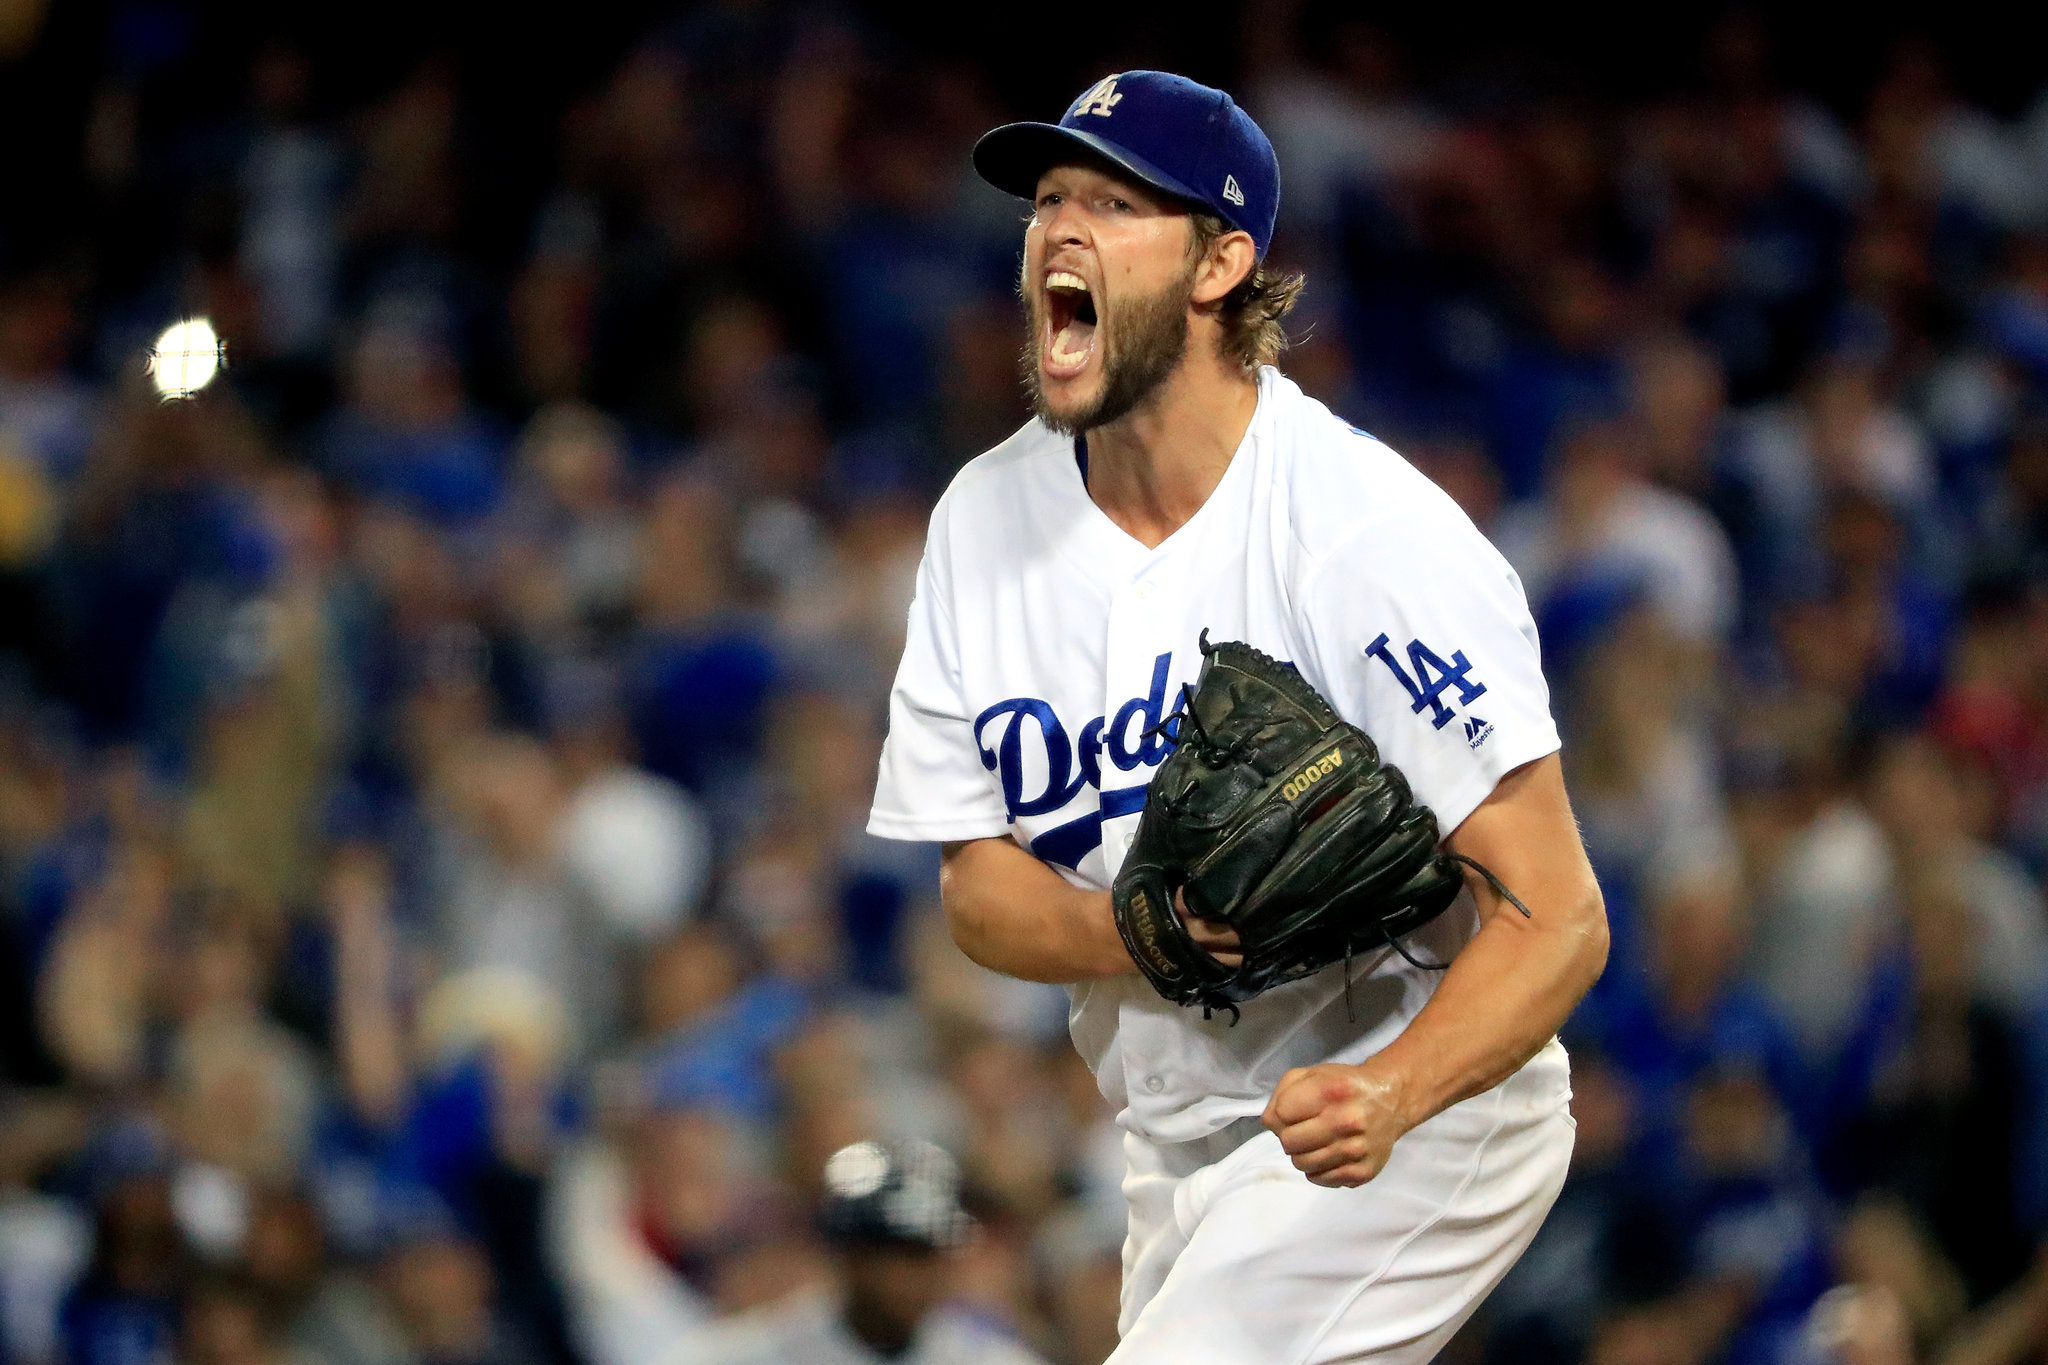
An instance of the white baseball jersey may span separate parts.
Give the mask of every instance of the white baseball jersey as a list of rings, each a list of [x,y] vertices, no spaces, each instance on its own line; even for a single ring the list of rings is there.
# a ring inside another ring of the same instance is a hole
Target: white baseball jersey
[[[1297,667],[1343,717],[1367,731],[1450,833],[1512,769],[1558,748],[1533,625],[1517,575],[1451,499],[1387,447],[1337,418],[1270,366],[1259,373],[1257,412],[1222,480],[1195,516],[1150,550],[1110,522],[1086,491],[1084,445],[1033,422],[961,470],[934,511],[919,577],[868,829],[881,837],[941,842],[1008,835],[1078,885],[1107,888],[1129,846],[1150,777],[1170,746],[1155,730],[1202,665],[1197,639],[1243,640]],[[1126,1130],[1157,1143],[1188,1143],[1262,1110],[1285,1070],[1326,1061],[1360,1062],[1394,1039],[1427,1000],[1438,978],[1384,949],[1355,961],[1348,995],[1342,965],[1249,1001],[1239,1022],[1167,1003],[1137,974],[1072,987],[1070,1031]],[[1446,960],[1477,930],[1476,908],[1467,896],[1406,941],[1418,958]]]

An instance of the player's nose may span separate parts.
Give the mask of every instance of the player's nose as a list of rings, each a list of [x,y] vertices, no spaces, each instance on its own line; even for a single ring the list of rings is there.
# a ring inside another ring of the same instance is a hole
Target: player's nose
[[[1088,242],[1086,215],[1072,199],[1064,199],[1056,204],[1042,205],[1037,211],[1048,252],[1068,247],[1085,246]]]

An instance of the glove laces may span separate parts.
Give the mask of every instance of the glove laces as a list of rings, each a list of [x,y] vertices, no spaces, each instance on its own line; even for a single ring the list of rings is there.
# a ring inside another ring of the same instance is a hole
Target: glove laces
[[[1468,856],[1447,851],[1444,856],[1477,872],[1499,896],[1515,907],[1526,918],[1533,919],[1532,911],[1490,869]],[[1447,971],[1451,963],[1431,963],[1420,960],[1390,934],[1383,920],[1376,924],[1385,944],[1418,969],[1433,971]],[[1347,1010],[1349,1009],[1349,973],[1350,951],[1347,945],[1346,968]]]
[[[1176,708],[1158,723],[1142,732],[1140,738],[1149,739],[1163,735],[1177,745],[1183,742],[1181,722],[1185,721],[1187,728],[1192,730],[1194,747],[1204,763],[1212,767],[1222,767],[1239,757],[1251,736],[1246,736],[1227,744],[1217,742],[1204,727],[1193,706],[1193,692],[1190,684],[1182,683]]]

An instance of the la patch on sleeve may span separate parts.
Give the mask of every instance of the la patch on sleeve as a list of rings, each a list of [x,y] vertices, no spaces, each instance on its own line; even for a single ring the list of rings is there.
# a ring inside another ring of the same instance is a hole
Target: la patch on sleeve
[[[1388,635],[1382,631],[1363,651],[1384,664],[1410,697],[1414,715],[1430,710],[1432,727],[1440,731],[1456,717],[1457,711],[1443,700],[1446,692],[1455,692],[1457,708],[1464,708],[1463,733],[1470,747],[1477,750],[1494,731],[1493,725],[1470,710],[1471,704],[1488,690],[1485,684],[1471,677],[1472,666],[1463,650],[1453,650],[1448,661],[1419,639],[1411,639],[1406,646],[1407,667],[1396,657]]]

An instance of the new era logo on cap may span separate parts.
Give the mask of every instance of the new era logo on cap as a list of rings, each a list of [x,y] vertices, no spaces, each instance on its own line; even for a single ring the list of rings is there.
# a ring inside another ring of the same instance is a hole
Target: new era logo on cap
[[[992,130],[975,146],[974,164],[983,177],[999,188],[1025,199],[1035,198],[1039,176],[1062,162],[1104,160],[1141,182],[1208,211],[1251,236],[1262,259],[1270,245],[1279,198],[1279,168],[1269,139],[1227,93],[1166,72],[1137,70],[1105,76],[1081,95],[1058,123],[1014,123]]]

